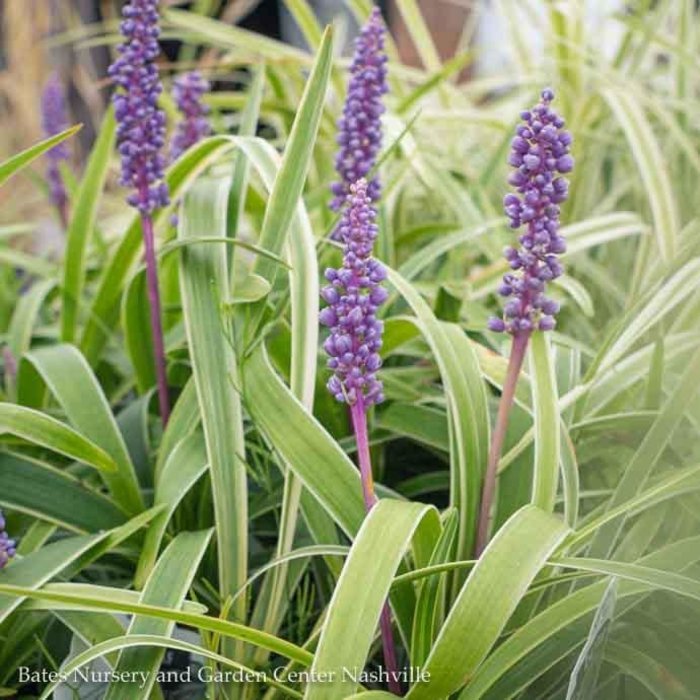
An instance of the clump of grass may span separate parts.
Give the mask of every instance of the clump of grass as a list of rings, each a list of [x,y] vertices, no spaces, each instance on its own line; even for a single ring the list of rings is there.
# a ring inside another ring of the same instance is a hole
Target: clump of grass
[[[132,0],[125,19],[151,28],[118,55],[142,58],[137,74],[117,70],[118,147],[112,144],[114,121],[108,113],[77,184],[63,168],[70,217],[64,258],[46,258],[29,244],[52,205],[41,158],[76,129],[39,143],[37,79],[24,81],[36,113],[27,113],[16,78],[0,83],[18,112],[3,139],[28,146],[0,165],[4,216],[0,229],[0,334],[3,386],[0,404],[0,502],[16,547],[0,539],[0,688],[27,694],[19,666],[39,672],[50,657],[68,673],[106,655],[117,671],[142,671],[154,682],[167,647],[199,655],[213,674],[232,668],[251,674],[240,684],[222,681],[209,690],[226,698],[340,699],[403,689],[411,699],[552,698],[700,696],[692,653],[698,626],[697,411],[700,258],[694,197],[700,173],[693,119],[698,93],[691,57],[700,27],[691,2],[633,6],[604,25],[621,31],[617,44],[590,30],[581,3],[526,7],[495,4],[515,55],[501,73],[460,83],[454,78],[472,59],[463,53],[442,64],[422,16],[410,2],[398,5],[426,69],[399,64],[390,33],[383,35],[388,60],[344,61],[304,0],[287,4],[309,46],[296,49],[214,18],[215,3],[195,3],[190,11],[161,7],[163,31],[187,42],[187,65],[158,62],[153,0]],[[195,68],[227,89],[202,95],[211,129],[161,172],[161,158],[181,119],[159,84]],[[109,21],[51,38],[52,46],[115,47],[119,26]],[[547,80],[576,140],[564,136],[547,91],[512,137],[521,109]],[[118,155],[126,156],[134,211],[112,177]],[[106,697],[147,698],[152,690],[112,681]],[[350,3],[361,21],[380,31],[379,15],[366,3]],[[20,21],[11,37],[10,69],[19,76],[17,41],[29,31]],[[329,357],[319,351],[319,320],[330,324]],[[162,320],[162,345],[157,366],[148,347]],[[501,216],[509,152],[516,175]],[[97,90],[78,70],[70,79],[86,95]],[[531,40],[534,20],[545,34],[542,54]],[[518,247],[501,253],[514,240],[507,223],[523,226]],[[533,128],[545,113],[556,131]],[[25,10],[10,2],[7,16],[15,21]],[[144,271],[140,262],[144,231],[149,252]],[[162,296],[162,308],[147,294],[154,283]],[[182,643],[176,625],[199,635]],[[37,681],[48,697],[55,683]]]

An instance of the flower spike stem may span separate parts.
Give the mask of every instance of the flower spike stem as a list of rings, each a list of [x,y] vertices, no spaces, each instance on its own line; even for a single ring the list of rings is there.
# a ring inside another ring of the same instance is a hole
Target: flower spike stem
[[[504,208],[512,229],[527,228],[519,237],[520,249],[510,246],[504,250],[510,269],[499,288],[499,294],[509,299],[503,310],[503,317],[492,317],[487,324],[493,332],[507,332],[513,336],[510,358],[501,398],[484,480],[475,547],[476,557],[480,556],[488,542],[489,519],[494,497],[498,468],[516,387],[530,336],[534,330],[549,331],[555,327],[559,303],[545,295],[547,284],[561,275],[564,269],[558,257],[566,251],[566,242],[560,231],[560,206],[568,197],[568,179],[560,176],[573,170],[574,161],[570,153],[572,135],[564,129],[565,121],[550,107],[555,93],[549,88],[542,90],[540,102],[531,109],[521,112],[522,123],[517,127],[508,162],[515,169],[508,181],[519,193],[508,193],[504,199]]]
[[[380,625],[384,656],[385,663],[388,674],[388,685],[391,692],[395,695],[402,696],[402,690],[401,685],[398,679],[398,668],[392,629],[391,614],[391,610],[389,604],[385,603],[382,610],[380,621]]]
[[[496,423],[492,437],[486,472],[483,485],[475,548],[475,556],[479,558],[488,543],[490,514],[494,498],[498,468],[509,420],[510,413],[513,403],[519,375],[522,368],[530,336],[530,332],[521,332],[514,335],[509,362],[500,400]]]
[[[377,502],[373,483],[367,424],[367,411],[370,406],[382,402],[384,398],[382,383],[376,375],[382,363],[379,353],[382,342],[383,323],[376,317],[377,308],[387,299],[386,289],[380,285],[386,277],[386,271],[379,261],[371,257],[373,244],[378,232],[376,224],[376,210],[373,206],[367,181],[361,178],[350,185],[342,218],[336,232],[344,244],[343,265],[338,269],[328,268],[324,274],[330,284],[322,289],[321,295],[329,305],[320,312],[320,322],[331,329],[331,333],[323,345],[329,357],[327,366],[334,371],[326,386],[337,401],[348,404],[356,441],[364,501],[368,513]],[[381,617],[381,634],[390,690],[397,695],[401,695],[391,623],[391,610],[386,602]]]
[[[359,398],[350,408],[351,419],[356,440],[363,493],[366,510],[368,514],[378,500],[375,494],[369,446],[366,409],[363,399]],[[380,625],[383,649],[384,659],[389,679],[388,684],[391,692],[399,696],[403,694],[398,678],[398,670],[395,646],[391,622],[391,611],[387,602],[383,608],[380,620]]]
[[[169,420],[170,410],[167,383],[166,364],[163,331],[161,317],[161,307],[158,283],[153,224],[152,218],[146,214],[141,216],[144,245],[149,306],[150,312],[151,330],[153,345],[160,414],[164,428]]]
[[[359,398],[350,408],[351,417],[357,445],[360,470],[363,493],[366,510],[368,513],[378,500],[375,494],[370,455],[367,422],[366,409],[363,399]]]
[[[161,151],[165,143],[166,119],[164,111],[158,107],[158,98],[162,91],[156,60],[159,53],[159,0],[131,0],[123,6],[120,31],[124,41],[117,46],[118,56],[107,72],[114,82],[116,88],[112,98],[117,122],[117,142],[122,164],[120,185],[134,189],[127,199],[128,203],[140,212],[145,253],[147,283],[155,366],[161,418],[165,426],[169,417],[166,370],[152,215],[157,208],[166,206],[169,202],[168,186],[164,178],[165,159]]]

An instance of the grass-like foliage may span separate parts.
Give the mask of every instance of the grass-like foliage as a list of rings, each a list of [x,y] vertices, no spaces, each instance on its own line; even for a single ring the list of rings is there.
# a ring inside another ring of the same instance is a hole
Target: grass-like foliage
[[[582,2],[492,2],[510,34],[511,61],[498,76],[458,82],[472,52],[441,62],[414,0],[396,1],[425,69],[401,65],[390,37],[382,148],[367,179],[381,179],[374,253],[385,269],[388,297],[375,311],[383,323],[383,400],[365,411],[377,503],[365,513],[371,479],[361,474],[349,408],[329,394],[320,299],[324,270],[342,265],[330,193],[349,64],[334,47],[335,28],[320,28],[307,0],[284,0],[309,46],[300,50],[206,16],[216,2],[162,10],[162,31],[183,42],[183,64],[201,47],[211,83],[235,71],[236,82],[205,97],[212,132],[187,149],[164,171],[171,204],[146,210],[157,244],[147,270],[142,261],[142,218],[116,183],[118,123],[107,110],[81,174],[67,178],[65,245],[58,257],[32,253],[24,243],[50,210],[39,158],[76,129],[37,144],[0,164],[3,195],[16,186],[22,197],[4,196],[0,240],[0,341],[4,349],[0,413],[0,499],[8,535],[18,543],[0,563],[0,696],[49,697],[62,678],[27,679],[27,674],[59,669],[70,679],[98,658],[116,673],[105,687],[108,700],[164,697],[157,676],[168,648],[194,655],[209,698],[391,699],[381,644],[395,646],[402,690],[411,700],[624,700],[699,698],[700,637],[700,252],[697,47],[700,19],[691,0],[636,1],[595,29],[583,21]],[[509,336],[489,330],[488,318],[502,313],[496,291],[507,268],[502,249],[518,242],[501,210],[509,171],[506,161],[519,116],[551,84],[572,136],[575,166],[560,214],[564,272],[546,290],[560,306],[555,330],[533,332],[523,359],[497,470],[487,547],[476,546],[482,487],[511,349]],[[53,39],[114,45],[114,24]],[[158,264],[163,350],[153,332],[152,264]],[[180,68],[161,71],[170,138],[175,111],[167,93]],[[372,3],[349,0],[348,5],[364,23]],[[529,35],[535,23],[546,42],[535,51]]]

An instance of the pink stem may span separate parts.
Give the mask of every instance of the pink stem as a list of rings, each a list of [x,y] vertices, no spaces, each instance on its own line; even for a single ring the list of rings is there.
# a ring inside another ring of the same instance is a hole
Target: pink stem
[[[488,543],[489,536],[490,514],[494,499],[498,468],[507,429],[510,412],[513,402],[518,379],[523,363],[529,339],[530,332],[514,335],[511,350],[507,371],[500,400],[496,423],[492,437],[486,472],[484,479],[475,546],[475,556],[479,557]]]
[[[363,399],[360,399],[350,407],[351,417],[357,445],[360,471],[364,500],[367,513],[377,502],[377,498],[374,491],[374,486],[369,445],[366,411]]]
[[[167,425],[170,412],[167,383],[166,364],[161,316],[161,309],[155,250],[153,223],[150,216],[144,215],[142,219],[142,225],[145,253],[146,272],[152,336],[160,412],[163,426]]]
[[[400,682],[398,679],[398,669],[395,646],[392,628],[391,611],[388,601],[383,607],[380,619],[380,625],[383,647],[384,660],[388,673],[388,685],[391,692],[398,696],[402,696],[402,690]]]
[[[4,344],[2,351],[5,375],[9,385],[14,386],[16,382],[18,367],[16,358],[8,346]]]
[[[368,513],[378,501],[374,489],[368,434],[366,409],[363,399],[361,398],[349,408],[356,440],[363,493],[366,510]],[[391,692],[398,696],[402,696],[402,689],[398,677],[398,670],[396,652],[392,628],[390,607],[387,601],[382,610],[380,623],[384,660],[388,675],[388,684]]]

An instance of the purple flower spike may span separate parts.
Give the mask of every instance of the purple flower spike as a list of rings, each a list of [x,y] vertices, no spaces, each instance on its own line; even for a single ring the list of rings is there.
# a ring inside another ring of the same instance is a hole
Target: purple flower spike
[[[330,207],[335,211],[339,211],[345,202],[352,184],[368,175],[374,166],[381,144],[382,137],[381,116],[384,111],[382,96],[388,91],[386,80],[387,74],[387,58],[384,52],[385,28],[379,8],[375,8],[355,43],[355,49],[350,71],[351,75],[342,117],[338,121],[338,143],[340,147],[336,160],[336,168],[340,179],[330,187],[334,196]],[[367,193],[372,202],[378,201],[381,190],[379,180],[375,177],[368,182]],[[339,241],[337,228],[332,238]]]
[[[165,160],[162,152],[165,142],[165,114],[156,104],[162,89],[155,61],[159,53],[158,0],[130,0],[122,10],[123,19],[120,28],[125,41],[117,47],[120,57],[109,67],[109,74],[117,85],[113,98],[117,128],[117,141],[122,163],[121,184],[134,190],[126,201],[139,211],[142,225],[151,326],[160,410],[163,424],[168,424],[169,410],[165,349],[163,332],[152,214],[154,210],[169,203],[168,185],[163,181]]]
[[[322,289],[321,296],[330,305],[321,311],[320,322],[332,330],[323,347],[329,356],[328,366],[334,373],[327,385],[329,390],[338,401],[366,406],[383,401],[383,387],[376,374],[382,363],[379,353],[382,343],[383,323],[375,317],[377,309],[387,298],[387,292],[381,285],[387,274],[381,263],[371,257],[374,240],[377,236],[376,213],[369,195],[369,185],[364,179],[359,179],[350,189],[345,210],[338,229],[344,242],[343,264],[340,269],[327,269],[325,275],[330,284]]]
[[[211,128],[207,115],[209,110],[207,106],[202,103],[202,98],[210,89],[210,83],[197,71],[191,71],[175,79],[172,92],[173,98],[183,118],[177,125],[171,145],[170,161],[174,161],[187,149],[211,133]]]
[[[563,269],[558,257],[567,250],[565,240],[559,233],[559,206],[568,197],[568,181],[559,174],[571,172],[574,162],[569,152],[572,141],[571,134],[564,129],[565,122],[549,106],[555,95],[549,88],[542,92],[540,103],[531,110],[522,112],[521,117],[524,123],[517,127],[508,162],[515,170],[508,180],[520,194],[509,193],[504,199],[504,208],[513,229],[526,225],[526,231],[519,237],[521,248],[506,247],[505,256],[512,271],[504,276],[499,292],[502,296],[511,298],[505,305],[503,318],[491,318],[488,325],[491,330],[499,332],[506,331],[514,335],[529,333],[534,330],[550,330],[554,327],[558,304],[544,295],[546,283],[562,275]]]
[[[41,102],[42,126],[47,137],[54,136],[65,130],[69,126],[66,114],[66,104],[64,87],[58,74],[54,72],[50,76],[44,87]],[[49,150],[46,154],[48,163],[47,168],[47,177],[51,201],[63,217],[67,207],[68,197],[60,170],[60,164],[70,158],[67,144],[62,142]]]
[[[131,0],[122,10],[123,21],[120,28],[125,41],[117,47],[120,57],[109,67],[109,74],[119,88],[112,97],[118,124],[117,140],[122,162],[121,184],[126,187],[133,187],[135,191],[128,199],[129,204],[135,207],[144,215],[150,215],[157,207],[168,205],[168,187],[163,181],[164,158],[161,152],[165,142],[165,113],[157,107],[157,101],[162,89],[155,60],[159,53],[158,0]]]
[[[10,559],[14,557],[16,553],[16,545],[15,541],[9,538],[9,536],[5,530],[6,524],[2,511],[0,509],[0,570],[6,566]]]

